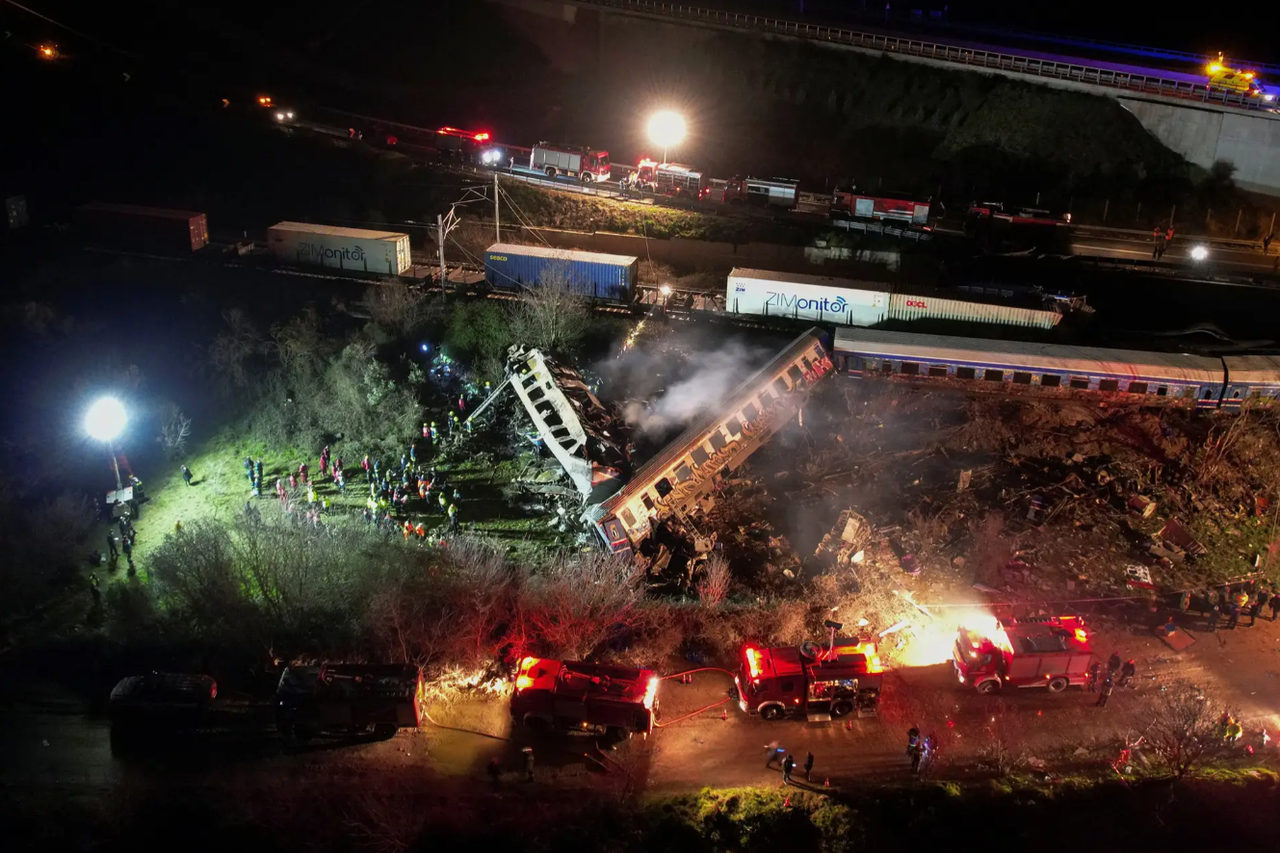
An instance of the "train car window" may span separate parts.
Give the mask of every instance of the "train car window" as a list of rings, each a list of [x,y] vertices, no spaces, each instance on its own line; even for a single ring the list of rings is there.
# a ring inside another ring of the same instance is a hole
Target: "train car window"
[[[1127,387],[1128,393],[1137,394],[1146,394],[1148,391],[1148,384],[1144,382],[1130,382]]]
[[[1156,395],[1160,397],[1168,396],[1168,390],[1169,390],[1167,386],[1158,386],[1156,391]]]
[[[1235,399],[1240,399],[1241,395],[1241,390],[1237,389],[1233,391],[1232,398]]]
[[[778,397],[771,388],[767,387],[761,391],[759,398],[762,405],[767,406],[773,402]]]
[[[1099,380],[1098,390],[1102,392],[1113,392],[1118,391],[1118,380],[1113,379]]]
[[[760,412],[758,407],[751,403],[749,403],[744,406],[742,411],[743,415],[748,422],[756,421],[759,416]]]
[[[948,368],[944,365],[930,365],[928,369],[928,376],[936,378],[946,378],[948,375]]]
[[[1211,388],[1205,388],[1203,394],[1201,398],[1207,400],[1212,398],[1214,394],[1214,390]]]
[[[1069,383],[1069,387],[1073,389],[1086,390],[1089,388],[1089,378],[1071,377]]]
[[[777,378],[771,383],[773,387],[780,396],[785,396],[790,389],[782,377]]]
[[[984,372],[983,380],[991,382],[1002,382],[1003,380],[1004,370],[987,369]]]
[[[971,380],[975,379],[976,372],[974,368],[968,367],[958,367],[956,370],[956,378],[963,380]]]
[[[634,516],[629,509],[624,508],[620,514],[623,521],[629,527],[634,527],[636,523],[635,517]]]
[[[801,363],[805,372],[812,370],[812,363],[808,357],[809,356],[801,355]]]
[[[1185,389],[1183,396],[1184,399],[1195,399],[1197,395],[1197,387],[1193,386]]]
[[[1031,384],[1032,376],[1029,372],[1014,372],[1013,377],[1013,384],[1029,385]]]
[[[804,375],[799,366],[793,364],[787,369],[786,373],[791,380],[793,385],[800,383],[804,379]]]
[[[682,483],[688,480],[692,477],[692,470],[689,464],[686,463],[679,466],[675,471],[675,477],[677,481]]]
[[[692,451],[691,456],[693,461],[696,466],[700,467],[708,461],[710,455],[701,445]]]
[[[879,366],[882,374],[889,375],[893,373],[893,365],[891,361],[886,359],[881,361]]]
[[[717,430],[710,435],[709,442],[714,450],[712,451],[718,452],[724,449],[727,443],[726,437],[724,435],[720,430]]]
[[[1043,387],[1061,387],[1061,377],[1053,374],[1042,374],[1040,381],[1040,385]]]
[[[847,357],[841,354],[838,354],[835,359],[835,364],[837,372],[843,373],[847,371]]]
[[[655,490],[660,497],[664,498],[672,492],[673,487],[669,480],[665,477],[658,480],[655,484]]]
[[[648,493],[644,493],[641,497],[643,505],[645,506],[647,510],[651,512],[655,510],[655,505]]]
[[[919,364],[910,362],[902,362],[899,371],[901,375],[907,375],[914,376],[919,374]]]
[[[726,429],[732,437],[736,438],[743,433],[745,425],[743,421],[735,415],[729,419],[725,424]]]

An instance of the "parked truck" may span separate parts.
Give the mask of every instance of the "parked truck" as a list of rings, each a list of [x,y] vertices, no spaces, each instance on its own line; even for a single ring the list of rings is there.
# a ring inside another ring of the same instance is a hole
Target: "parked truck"
[[[636,733],[647,734],[652,730],[658,705],[657,692],[660,679],[650,670],[616,666],[525,657],[518,667],[511,707],[512,722],[539,732],[581,733],[603,735],[612,740],[623,740]]]
[[[596,300],[630,305],[634,297],[640,259],[636,257],[540,247],[498,243],[490,246],[485,255],[485,280],[488,285],[497,290],[514,290],[563,283],[576,294]]]
[[[401,275],[412,267],[409,235],[397,232],[369,230],[294,222],[280,222],[268,229],[268,242],[271,252],[280,262],[291,265],[318,266],[391,275]]]
[[[300,741],[319,736],[351,737],[370,734],[382,738],[390,738],[400,728],[417,727],[423,714],[423,684],[421,671],[415,666],[391,664],[327,664],[318,666],[289,666],[282,672],[276,694],[276,723],[285,740]]]
[[[927,225],[930,213],[930,202],[918,200],[906,194],[881,192],[873,193],[860,192],[853,188],[836,188],[831,199],[831,214],[836,217],[853,217],[878,221],[889,220],[920,226]]]
[[[1007,687],[1025,688],[1042,686],[1052,692],[1061,692],[1073,685],[1085,685],[1089,666],[1094,657],[1083,618],[1072,616],[1054,616],[1019,620],[990,618],[971,621],[959,627],[953,654],[953,664],[959,683],[973,686],[979,693],[990,694]]]
[[[808,642],[799,647],[763,648],[756,644],[744,644],[740,653],[739,670],[734,679],[739,708],[750,714],[758,714],[765,720],[777,720],[787,716],[801,717],[809,721],[827,721],[855,714],[859,716],[872,716],[876,713],[883,682],[883,668],[874,642],[866,639],[834,638],[825,648]]]
[[[778,178],[769,179],[736,176],[730,180],[712,179],[704,196],[714,202],[732,204],[749,204],[764,207],[776,207],[790,210],[797,206],[799,194],[798,181]]]
[[[208,242],[207,215],[198,212],[112,203],[93,202],[76,207],[73,216],[74,224],[82,230],[91,244],[116,249],[179,254],[189,254],[205,247]]]
[[[579,180],[584,183],[610,180],[611,174],[609,155],[607,151],[598,151],[587,147],[541,142],[531,149],[527,170],[544,174],[549,178],[567,177]]]
[[[707,179],[703,173],[686,165],[674,163],[662,163],[649,159],[641,159],[638,164],[637,169],[631,178],[630,183],[635,186],[659,194],[695,199],[702,198],[707,187]]]

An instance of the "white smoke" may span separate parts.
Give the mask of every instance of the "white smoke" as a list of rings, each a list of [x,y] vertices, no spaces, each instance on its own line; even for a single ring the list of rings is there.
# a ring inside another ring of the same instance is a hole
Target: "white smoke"
[[[762,347],[749,347],[736,340],[731,340],[714,350],[688,354],[689,371],[660,394],[644,403],[633,402],[624,406],[624,416],[632,428],[651,437],[665,437],[687,426],[698,417],[714,410],[728,395],[766,361],[771,353]],[[644,370],[650,359],[637,359],[635,364],[627,366],[632,370]]]

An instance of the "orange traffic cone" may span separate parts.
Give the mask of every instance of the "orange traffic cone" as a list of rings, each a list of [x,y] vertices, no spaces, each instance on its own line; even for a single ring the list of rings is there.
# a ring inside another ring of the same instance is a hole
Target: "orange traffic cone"
[[[790,796],[788,794],[784,801],[783,808],[787,808],[791,806]]]
[[[825,788],[829,788],[831,787],[829,777],[826,777],[824,781],[824,786]]]
[[[727,720],[727,709],[723,707],[722,708],[722,720]]]
[[[847,720],[845,726],[846,730],[852,731],[853,729],[853,725],[852,720]]]

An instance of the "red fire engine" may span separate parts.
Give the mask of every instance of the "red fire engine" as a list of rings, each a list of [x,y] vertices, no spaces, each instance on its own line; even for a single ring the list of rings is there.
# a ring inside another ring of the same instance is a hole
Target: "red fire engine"
[[[798,202],[798,182],[784,179],[765,179],[749,177],[735,177],[729,180],[711,179],[704,196],[717,203],[748,204],[789,209],[795,208]]]
[[[1067,212],[1056,212],[1045,208],[1033,207],[1012,207],[1000,202],[975,202],[970,203],[966,219],[966,228],[972,230],[980,224],[994,225],[1008,227],[1064,227],[1071,225],[1071,214]]]
[[[611,739],[622,740],[634,733],[648,734],[652,730],[657,704],[658,677],[650,670],[526,657],[520,663],[511,704],[511,714],[514,722],[541,732],[556,731],[607,735]]]
[[[633,184],[659,194],[676,195],[697,198],[702,196],[706,187],[706,179],[703,174],[689,166],[675,163],[661,163],[646,158],[640,160],[633,178]]]
[[[747,713],[757,713],[766,720],[776,720],[789,715],[802,716],[809,721],[827,721],[857,712],[858,716],[875,714],[883,681],[883,670],[873,641],[838,638],[825,647],[808,642],[799,647],[761,648],[751,644],[743,646],[735,682],[739,707]]]
[[[953,654],[953,663],[959,683],[972,685],[982,694],[994,693],[1004,687],[1044,687],[1053,692],[1061,692],[1071,685],[1084,685],[1093,656],[1083,618],[1070,616],[1025,619],[983,620],[960,626]]]
[[[849,216],[867,219],[900,221],[916,225],[927,225],[930,212],[930,202],[917,200],[909,196],[895,193],[862,193],[853,188],[837,188],[832,195],[831,204],[831,214],[838,216]]]

